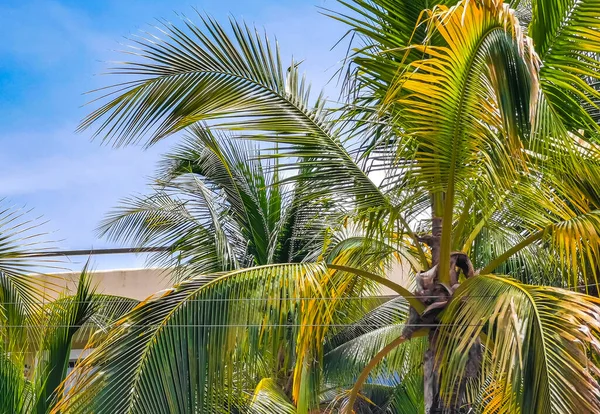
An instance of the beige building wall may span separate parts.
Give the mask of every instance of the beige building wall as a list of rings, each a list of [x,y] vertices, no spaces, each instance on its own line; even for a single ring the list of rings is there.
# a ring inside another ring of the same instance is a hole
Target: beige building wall
[[[146,269],[134,269],[112,270],[91,271],[92,279],[92,285],[96,287],[96,293],[103,294],[121,296],[127,297],[139,300],[145,299],[155,293],[171,286],[168,269],[152,268]],[[35,276],[40,278],[46,288],[46,293],[51,297],[55,297],[61,292],[75,292],[81,272],[67,272],[54,275]]]
[[[91,271],[92,277],[92,283],[96,288],[97,293],[127,297],[139,300],[145,299],[157,292],[171,287],[172,283],[169,276],[169,269],[161,268],[141,268],[139,269],[105,270],[97,271]],[[75,291],[81,272],[65,272],[52,275],[37,276],[43,281],[48,297],[55,297],[62,292],[67,292],[71,293]],[[414,277],[409,276],[409,267],[395,262],[389,272],[389,278],[394,282],[410,290],[414,290],[413,281]],[[380,293],[385,296],[397,294],[393,290],[382,286]]]
[[[410,265],[406,262],[403,264],[399,262],[394,262],[388,272],[388,278],[395,283],[409,290],[410,291],[414,291],[415,287],[415,280],[410,271]],[[396,292],[387,287],[381,287],[381,295],[385,296],[396,295],[398,294]]]

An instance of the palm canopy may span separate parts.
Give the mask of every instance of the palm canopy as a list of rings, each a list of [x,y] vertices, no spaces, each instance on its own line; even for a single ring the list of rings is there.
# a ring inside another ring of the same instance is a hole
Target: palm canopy
[[[544,244],[561,258],[561,268],[570,270],[571,284],[594,280],[594,273],[580,252],[595,252],[594,234],[598,196],[592,181],[597,174],[597,148],[593,145],[598,127],[590,121],[598,93],[592,86],[587,101],[567,87],[571,104],[582,107],[576,122],[559,115],[565,99],[544,88],[551,82],[545,75],[547,59],[576,59],[578,66],[588,63],[579,83],[593,84],[595,54],[563,48],[541,56],[509,6],[496,1],[441,5],[424,14],[426,3],[356,1],[347,4],[354,12],[351,18],[339,13],[336,17],[351,24],[365,45],[353,51],[347,84],[353,99],[340,117],[327,110],[322,97],[313,103],[295,61],[285,70],[275,46],[247,27],[232,21],[233,38],[215,21],[203,17],[206,31],[186,20],[187,31],[165,23],[163,40],[140,39],[130,53],[140,59],[114,70],[117,74],[136,75],[137,79],[113,91],[118,95],[83,121],[82,128],[101,121],[97,132],[118,145],[136,141],[147,134],[149,144],[199,121],[212,121],[217,128],[243,131],[243,136],[278,143],[277,157],[292,157],[315,167],[297,177],[309,177],[315,188],[330,188],[341,198],[350,196],[365,209],[383,208],[400,213],[393,216],[402,231],[413,235],[415,219],[431,207],[422,201],[431,196],[436,217],[445,215],[446,230],[442,246],[446,258],[453,249],[471,249],[482,232],[511,245]],[[577,29],[577,15],[567,5],[551,20],[569,29],[560,32],[569,45],[570,24]],[[369,170],[384,170],[387,184],[378,189],[369,178]],[[356,165],[353,148],[344,147],[344,142],[359,143],[356,153],[365,155],[364,169]],[[585,16],[586,8],[578,3],[574,8]],[[544,25],[537,19],[532,19],[531,28]],[[499,252],[498,266],[508,257]],[[449,23],[458,30],[440,30]]]
[[[321,254],[327,254],[325,238],[331,243],[333,233],[339,233],[339,217],[345,213],[344,207],[322,198],[316,200],[313,194],[315,190],[303,182],[288,183],[278,174],[286,172],[283,166],[266,164],[262,159],[258,148],[206,128],[192,127],[183,144],[164,157],[152,195],[126,199],[101,225],[100,232],[116,240],[132,242],[140,246],[169,246],[167,253],[159,253],[153,259],[164,264],[172,264],[174,255],[180,276],[231,270],[259,265],[313,261]],[[333,240],[332,249],[340,242]]]
[[[97,134],[120,146],[146,137],[149,145],[187,127],[231,130],[242,137],[275,144],[272,157],[287,165],[296,165],[295,182],[310,182],[312,201],[326,195],[351,205],[355,223],[365,223],[370,236],[412,252],[410,264],[419,275],[421,305],[412,305],[417,315],[402,321],[414,326],[386,345],[374,345],[372,363],[366,364],[352,393],[336,398],[350,411],[354,406],[359,386],[366,381],[374,400],[383,387],[409,395],[411,375],[397,375],[396,380],[407,378],[406,386],[394,389],[392,380],[382,385],[371,370],[391,359],[390,353],[419,342],[415,333],[430,335],[424,373],[430,392],[425,392],[426,410],[464,405],[494,412],[576,412],[581,406],[598,411],[598,380],[588,372],[598,339],[595,299],[566,291],[540,288],[515,282],[553,283],[565,288],[597,283],[596,258],[599,250],[598,133],[600,23],[597,0],[536,1],[504,3],[497,0],[452,1],[346,0],[347,12],[329,13],[348,24],[360,42],[349,55],[344,91],[347,104],[333,111],[321,97],[312,102],[296,61],[286,69],[274,44],[245,25],[231,21],[231,35],[219,24],[204,16],[200,27],[186,20],[183,28],[165,23],[160,36],[138,39],[132,53],[137,59],[114,71],[136,79],[115,88],[106,103],[83,120],[82,129],[98,122]],[[165,388],[150,380],[160,367],[177,359],[166,349],[178,340],[165,333],[165,340],[145,354],[149,362],[148,381],[123,382],[132,393],[123,412],[136,412],[143,403],[146,411],[161,412],[160,407],[185,411],[172,405],[185,390],[187,408],[202,409],[207,382],[193,387],[160,377]],[[292,401],[302,414],[317,403],[306,394],[320,387],[317,373],[301,363],[294,366]],[[89,402],[105,401],[103,383],[93,379],[79,396],[67,399],[63,409],[77,412]],[[283,411],[291,409],[272,381],[264,380],[256,393],[256,410],[278,404]],[[351,270],[343,266],[323,271],[315,287]],[[126,326],[117,328],[115,339],[134,340],[136,333]],[[378,187],[371,179],[373,171],[382,171],[385,177]],[[163,393],[166,400],[152,405],[151,393]],[[354,257],[353,275],[367,275]],[[205,373],[223,365],[203,360]],[[194,319],[195,311],[178,320],[184,326]],[[316,330],[315,338],[323,339],[334,332]],[[295,346],[303,362],[308,347]],[[479,354],[479,363],[473,372],[471,354]],[[106,346],[104,356],[125,348]],[[111,372],[119,372],[124,363],[110,365]],[[177,290],[203,281],[200,276]],[[194,294],[209,294],[196,284]],[[392,364],[397,373],[406,364]],[[494,270],[509,277],[490,276]],[[480,272],[474,273],[468,255]]]

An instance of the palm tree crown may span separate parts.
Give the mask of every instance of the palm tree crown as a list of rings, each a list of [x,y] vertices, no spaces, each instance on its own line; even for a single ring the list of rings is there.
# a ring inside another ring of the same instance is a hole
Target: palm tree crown
[[[157,254],[154,260],[170,265],[174,254],[179,276],[194,275],[276,263],[295,263],[308,260],[313,261],[324,252],[325,239],[337,229],[339,220],[332,219],[342,215],[344,210],[321,197],[317,202],[313,196],[315,191],[302,182],[285,184],[278,175],[286,170],[280,165],[264,165],[258,148],[204,128],[192,127],[186,141],[165,157],[153,193],[149,196],[126,199],[101,225],[100,232],[115,239],[129,241],[141,246],[170,246],[169,252]]]
[[[61,403],[62,412],[246,412],[340,410],[400,412],[402,397],[429,412],[471,410],[486,412],[560,413],[600,411],[600,392],[595,365],[599,336],[598,299],[572,291],[580,285],[597,284],[596,258],[600,248],[599,182],[600,27],[599,0],[524,1],[474,0],[432,2],[421,0],[344,0],[345,11],[325,12],[349,25],[356,37],[345,67],[344,106],[331,109],[322,97],[312,101],[297,62],[284,67],[275,44],[248,27],[232,20],[230,31],[206,16],[199,27],[185,19],[181,27],[166,22],[160,36],[135,41],[134,60],[115,71],[133,78],[83,121],[82,128],[97,125],[96,133],[120,146],[146,138],[148,145],[189,127],[203,153],[218,130],[228,130],[240,137],[273,144],[266,154],[292,169],[297,188],[309,188],[300,199],[314,203],[335,202],[371,240],[352,254],[340,251],[328,260],[306,254],[299,263],[242,268],[247,265],[297,261],[280,255],[294,228],[282,218],[298,204],[285,209],[268,207],[281,202],[279,178],[257,180],[261,163],[238,166],[236,174],[220,172],[226,157],[212,149],[184,167],[205,177],[211,194],[225,201],[201,207],[208,227],[192,237],[213,239],[202,263],[215,266],[141,306],[121,321],[108,341],[83,365],[101,367],[104,377],[87,373],[79,388]],[[406,260],[414,276],[414,293],[394,285],[411,307],[348,307],[349,299],[383,278],[382,263],[393,254]],[[182,220],[157,231],[118,218],[110,224],[142,241],[181,240]],[[365,352],[336,365],[325,356],[341,341],[365,341]],[[341,331],[334,326],[357,320],[368,309],[377,323],[373,331],[354,326]],[[276,372],[283,367],[293,373],[287,389]],[[372,181],[374,170],[384,174],[381,186]],[[231,215],[222,228],[212,217]],[[425,385],[421,398],[415,398],[415,383]],[[280,332],[282,325],[294,325],[289,337]],[[405,324],[401,332],[383,329]],[[245,387],[259,379],[252,392]],[[248,241],[246,249],[235,239]]]

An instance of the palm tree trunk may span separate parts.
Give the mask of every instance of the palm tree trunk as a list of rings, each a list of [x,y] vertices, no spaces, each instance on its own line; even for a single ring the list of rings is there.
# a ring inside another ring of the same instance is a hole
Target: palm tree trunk
[[[468,354],[468,360],[463,377],[452,396],[452,403],[448,406],[442,400],[440,394],[438,367],[436,361],[438,338],[438,331],[434,328],[429,331],[429,346],[423,357],[424,381],[424,401],[426,414],[450,414],[459,413],[466,390],[466,384],[468,380],[477,377],[481,363],[481,344],[477,339]],[[449,290],[438,283],[438,276],[435,272],[435,266],[439,269],[440,253],[440,243],[442,232],[442,219],[435,216],[432,220],[432,235],[426,238],[426,243],[430,246],[432,255],[432,268],[427,273],[434,273],[433,279],[428,282],[432,285],[423,291],[423,300],[426,305],[442,304],[442,307],[437,307],[434,312],[425,312],[420,317],[416,315],[415,320],[425,325],[438,324],[437,314],[450,299],[454,286]],[[454,285],[458,282],[457,266],[463,272],[466,277],[471,277],[475,274],[473,267],[468,257],[463,253],[453,253],[451,259],[450,279]]]
[[[437,333],[433,328],[429,334],[429,347],[425,352],[423,361],[424,377],[424,391],[425,413],[432,414],[441,412],[440,396],[437,370],[435,365],[436,345],[436,341]],[[442,232],[442,219],[439,217],[433,217],[432,222],[432,235],[428,243],[431,249],[432,257],[432,267],[438,266],[440,257],[440,243]]]
[[[440,254],[440,245],[442,233],[442,227],[443,225],[441,217],[432,217],[432,236],[428,243],[431,249],[432,257],[432,267],[433,267],[439,264]]]
[[[442,408],[440,398],[438,378],[437,370],[435,364],[436,342],[436,333],[433,329],[429,334],[429,348],[425,351],[423,363],[424,375],[424,391],[425,413],[427,414],[442,413]]]

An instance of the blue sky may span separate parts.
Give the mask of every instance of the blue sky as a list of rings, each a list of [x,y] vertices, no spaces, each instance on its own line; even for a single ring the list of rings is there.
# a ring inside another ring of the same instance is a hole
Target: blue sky
[[[335,84],[327,84],[345,51],[340,47],[330,50],[345,29],[342,25],[319,14],[317,6],[336,8],[334,0],[163,0],[91,0],[53,1],[3,0],[0,5],[0,74],[0,195],[6,204],[34,209],[34,213],[49,221],[44,227],[56,248],[69,249],[101,248],[114,245],[97,237],[95,229],[102,218],[122,198],[135,193],[146,192],[146,185],[160,153],[165,152],[175,139],[168,140],[149,150],[133,147],[114,149],[90,140],[90,133],[74,133],[78,123],[92,107],[82,107],[88,98],[82,93],[113,82],[110,77],[100,75],[109,65],[108,61],[121,59],[118,51],[128,36],[142,30],[149,30],[159,17],[177,22],[177,11],[196,21],[194,7],[224,22],[230,15],[254,24],[278,39],[284,58],[305,59],[303,67],[316,90],[325,87],[329,95],[335,99]],[[126,255],[94,258],[94,267],[98,269],[136,267],[143,266],[145,258]],[[79,258],[66,266],[77,269],[85,258]]]

